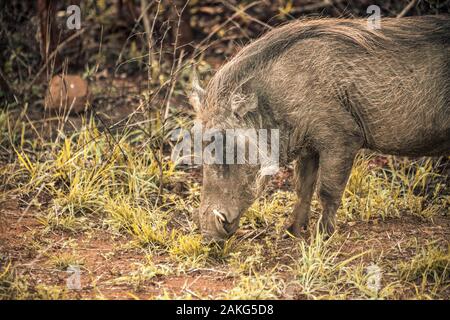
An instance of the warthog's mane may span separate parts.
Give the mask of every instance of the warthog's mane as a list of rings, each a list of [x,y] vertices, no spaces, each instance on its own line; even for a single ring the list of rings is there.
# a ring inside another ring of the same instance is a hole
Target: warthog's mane
[[[424,16],[398,19],[392,18],[381,18],[381,29],[373,29],[368,27],[368,21],[364,19],[332,19],[328,18],[316,19],[305,19],[293,22],[272,30],[262,37],[243,48],[236,56],[222,67],[209,82],[206,92],[205,108],[199,117],[205,119],[216,119],[224,120],[223,114],[229,107],[229,100],[231,95],[242,87],[247,81],[253,77],[256,71],[260,72],[290,48],[303,40],[312,39],[323,39],[330,41],[339,42],[365,50],[370,54],[378,50],[400,50],[400,48],[419,46],[423,43],[435,42],[445,44],[450,43],[450,20],[448,16]]]

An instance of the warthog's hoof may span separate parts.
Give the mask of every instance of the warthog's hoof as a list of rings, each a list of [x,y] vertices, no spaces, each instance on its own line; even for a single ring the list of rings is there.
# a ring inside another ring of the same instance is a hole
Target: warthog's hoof
[[[292,225],[287,228],[285,233],[283,235],[283,239],[295,237],[293,238],[301,238],[302,236],[302,231],[306,231],[307,227],[305,226],[301,226],[292,224]]]
[[[330,222],[326,223],[320,223],[319,226],[319,232],[323,235],[325,239],[327,239],[333,235],[335,231],[335,229],[334,225]]]

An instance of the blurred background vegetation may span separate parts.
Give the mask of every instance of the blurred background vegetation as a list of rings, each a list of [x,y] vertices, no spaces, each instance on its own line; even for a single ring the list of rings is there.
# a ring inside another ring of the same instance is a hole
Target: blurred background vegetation
[[[251,40],[258,37],[272,27],[294,19],[305,17],[367,17],[367,8],[371,5],[380,6],[382,17],[387,17],[449,13],[450,1],[446,0],[349,0],[274,0],[246,1],[228,0],[162,0],[158,1],[116,0],[98,0],[94,1],[48,1],[54,16],[54,24],[50,31],[53,43],[50,47],[50,52],[59,44],[63,44],[56,55],[56,63],[51,72],[58,73],[65,67],[69,73],[82,73],[85,78],[108,77],[106,78],[134,76],[144,77],[146,81],[139,81],[142,87],[149,89],[151,93],[166,94],[172,84],[170,77],[174,70],[173,60],[181,57],[184,63],[200,63],[200,69],[215,69]],[[30,86],[30,82],[45,86],[49,76],[43,77],[38,73],[45,60],[42,53],[43,40],[41,35],[39,17],[39,1],[0,1],[0,47],[1,95],[5,96],[7,87],[16,95],[29,97],[33,93],[43,93],[38,86]],[[75,2],[80,4],[82,29],[73,31],[66,28],[66,8]]]

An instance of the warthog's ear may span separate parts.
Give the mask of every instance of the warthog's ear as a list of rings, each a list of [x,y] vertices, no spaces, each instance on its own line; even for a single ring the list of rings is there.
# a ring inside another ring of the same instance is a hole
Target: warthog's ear
[[[198,76],[195,70],[194,70],[192,74],[192,89],[189,95],[189,100],[192,106],[196,112],[200,112],[202,107],[203,98],[205,94],[204,90],[200,85],[199,81]]]
[[[258,99],[257,95],[253,93],[248,95],[237,93],[232,96],[231,101],[231,106],[232,112],[236,114],[241,117],[243,117],[248,113],[256,110],[258,106]]]

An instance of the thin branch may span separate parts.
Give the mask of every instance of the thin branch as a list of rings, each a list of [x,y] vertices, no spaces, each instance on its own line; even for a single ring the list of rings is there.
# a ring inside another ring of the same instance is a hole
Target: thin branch
[[[342,2],[345,2],[342,0],[324,0],[324,1],[317,3],[316,3],[300,6],[297,8],[293,8],[290,13],[301,13],[317,11],[325,8],[333,6]]]
[[[0,87],[8,100],[14,96],[14,92],[12,88],[9,84],[9,82],[7,79],[0,70]]]
[[[404,17],[416,4],[417,2],[417,0],[413,0],[395,17],[398,18]]]
[[[63,48],[71,41],[79,36],[81,36],[86,30],[86,28],[84,28],[75,33],[66,39],[58,45],[55,49],[48,57],[45,63],[37,73],[35,76],[26,88],[28,90],[32,87],[41,74],[47,67],[50,62],[62,48]]]

